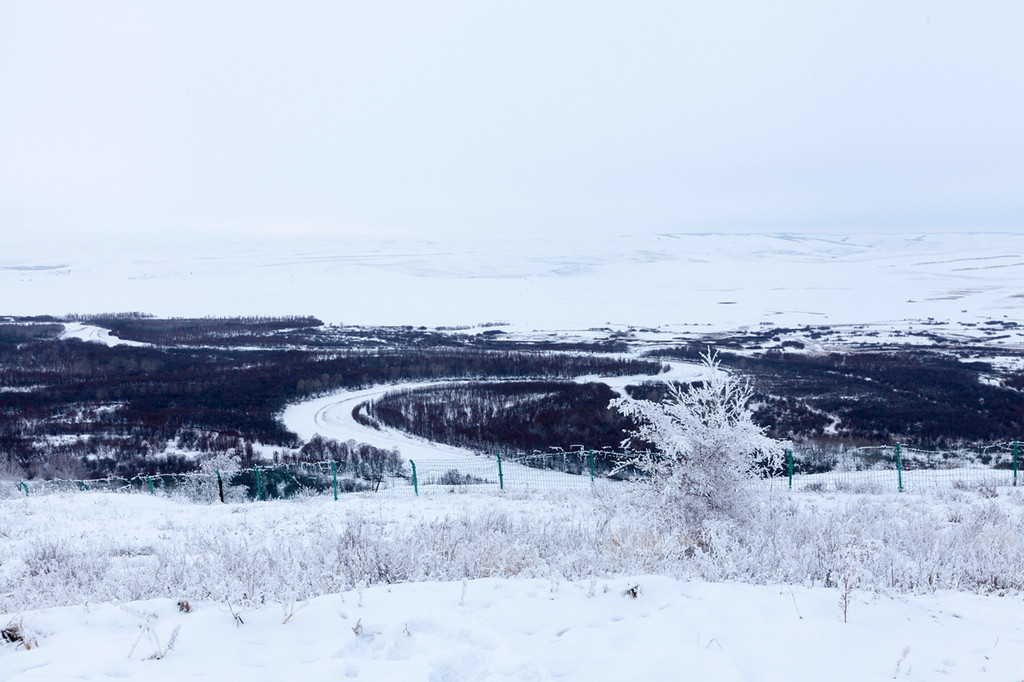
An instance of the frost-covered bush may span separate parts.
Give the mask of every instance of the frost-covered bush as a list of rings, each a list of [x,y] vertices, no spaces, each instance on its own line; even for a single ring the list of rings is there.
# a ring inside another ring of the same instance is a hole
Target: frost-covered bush
[[[466,473],[464,474],[458,471],[458,469],[452,468],[440,476],[437,480],[437,484],[441,485],[454,486],[481,484],[488,483],[485,479]]]
[[[704,381],[683,387],[670,384],[665,402],[617,398],[610,405],[641,424],[631,435],[631,440],[655,446],[656,452],[645,452],[628,463],[644,475],[637,480],[650,507],[657,511],[659,518],[671,524],[682,521],[695,530],[710,521],[727,522],[742,518],[749,507],[749,498],[754,492],[750,483],[761,475],[780,466],[786,444],[770,438],[753,421],[749,403],[752,393],[748,384],[739,382],[721,370],[716,355],[709,351],[703,357]]]
[[[231,452],[220,452],[206,459],[201,462],[196,473],[186,478],[186,483],[181,486],[176,493],[192,501],[215,502],[220,501],[220,491],[218,485],[218,473],[222,482],[225,501],[243,501],[246,497],[244,487],[232,484],[232,480],[241,470],[240,458]]]

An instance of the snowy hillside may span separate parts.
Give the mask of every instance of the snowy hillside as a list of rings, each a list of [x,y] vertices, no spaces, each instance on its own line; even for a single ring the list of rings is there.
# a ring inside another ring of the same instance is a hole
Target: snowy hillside
[[[705,234],[628,234],[617,236],[531,238],[501,237],[389,240],[370,237],[260,236],[234,239],[199,236],[175,239],[139,236],[77,242],[71,236],[57,242],[30,236],[10,236],[0,257],[0,290],[5,292],[1,313],[30,315],[140,310],[160,316],[313,314],[328,322],[352,324],[457,325],[504,321],[519,329],[576,329],[612,325],[733,329],[767,322],[776,325],[857,323],[928,319],[967,321],[1024,318],[1024,233],[941,233],[897,235]]]

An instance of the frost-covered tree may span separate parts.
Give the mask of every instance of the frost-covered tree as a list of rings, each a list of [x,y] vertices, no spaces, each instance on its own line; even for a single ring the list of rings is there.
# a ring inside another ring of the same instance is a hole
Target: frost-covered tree
[[[704,376],[702,381],[685,386],[668,384],[668,397],[662,402],[617,397],[610,405],[640,423],[625,442],[636,441],[656,446],[657,452],[643,452],[628,463],[644,475],[637,480],[660,515],[668,521],[682,520],[695,527],[710,519],[739,520],[748,508],[753,481],[764,472],[781,464],[785,443],[766,437],[764,428],[754,423],[749,405],[752,393],[749,384],[737,380],[722,370],[716,354],[709,350],[703,357]]]
[[[232,485],[231,481],[242,469],[240,458],[235,453],[235,449],[224,452],[219,452],[201,462],[198,468],[198,475],[192,479],[191,489],[185,492],[193,499],[215,501],[219,499],[219,492],[215,477],[219,475],[223,484],[225,501],[232,502],[237,502],[245,500],[245,487],[238,485]]]

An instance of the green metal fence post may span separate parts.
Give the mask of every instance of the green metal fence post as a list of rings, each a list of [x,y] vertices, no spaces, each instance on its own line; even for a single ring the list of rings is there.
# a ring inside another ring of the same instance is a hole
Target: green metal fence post
[[[338,497],[337,471],[336,463],[333,459],[331,462],[333,481],[333,488],[334,500],[337,501]]]
[[[1013,469],[1013,486],[1016,487],[1017,485],[1018,473],[1018,457],[1019,445],[1018,441],[1014,441],[1013,446],[1013,461],[1012,465]]]
[[[502,491],[504,489],[502,463],[500,454],[496,453],[497,462],[498,464],[499,486]]]
[[[88,492],[89,488],[87,484],[84,480],[80,481],[79,482],[84,490]]]
[[[218,483],[219,499],[223,504],[225,501],[224,496],[223,483],[221,475],[219,471],[220,470],[216,470],[217,479]]]
[[[593,450],[589,450],[589,461],[590,477],[592,484],[595,479],[595,463],[594,454]]]
[[[260,477],[259,466],[254,467],[256,479],[256,489],[257,501],[262,501],[261,479]]]
[[[150,476],[146,476],[147,479],[151,495],[155,495],[154,490],[152,479]]]
[[[24,490],[26,498],[27,497],[29,496],[29,490],[26,483],[23,481],[21,482],[21,486]]]
[[[787,454],[788,474],[788,479],[789,489],[792,490],[793,478],[793,472],[794,468],[793,463],[793,457],[792,450],[787,449],[786,454]]]
[[[417,479],[416,466],[413,460],[411,458],[409,461],[411,465],[412,469],[412,477],[414,488],[414,492],[418,497],[418,483]]]
[[[898,491],[903,492],[902,472],[901,453],[901,444],[897,443],[895,447],[896,449],[896,463],[898,475]]]

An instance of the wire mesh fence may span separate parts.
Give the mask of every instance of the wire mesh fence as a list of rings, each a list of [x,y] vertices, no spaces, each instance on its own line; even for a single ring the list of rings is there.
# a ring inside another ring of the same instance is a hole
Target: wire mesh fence
[[[434,489],[453,489],[460,486],[488,486],[503,490],[589,490],[597,483],[609,480],[610,469],[607,465],[608,457],[614,456],[621,459],[625,455],[600,451],[563,451],[546,453],[478,456],[469,460],[457,459],[428,459],[411,462],[414,493]]]
[[[576,450],[512,455],[481,455],[458,458],[432,458],[376,463],[363,461],[356,466],[334,461],[256,466],[234,470],[84,479],[41,479],[0,482],[0,498],[70,492],[110,491],[175,497],[201,502],[237,502],[315,496],[337,499],[342,495],[359,492],[383,495],[418,495],[438,491],[452,492],[465,488],[524,491],[559,490],[592,490],[641,475],[629,466],[632,456],[628,453],[597,450]],[[815,448],[787,451],[783,470],[774,472],[770,482],[797,491],[920,492],[945,488],[1017,486],[1020,459],[1024,454],[1024,444],[1013,442],[966,448],[931,450],[897,445],[826,449]]]
[[[1020,457],[1024,454],[1021,443],[1010,442],[978,446],[938,449],[928,449],[896,445],[796,452],[787,452],[787,477],[791,488],[797,490],[925,491],[939,488],[1013,486],[1018,484]]]

